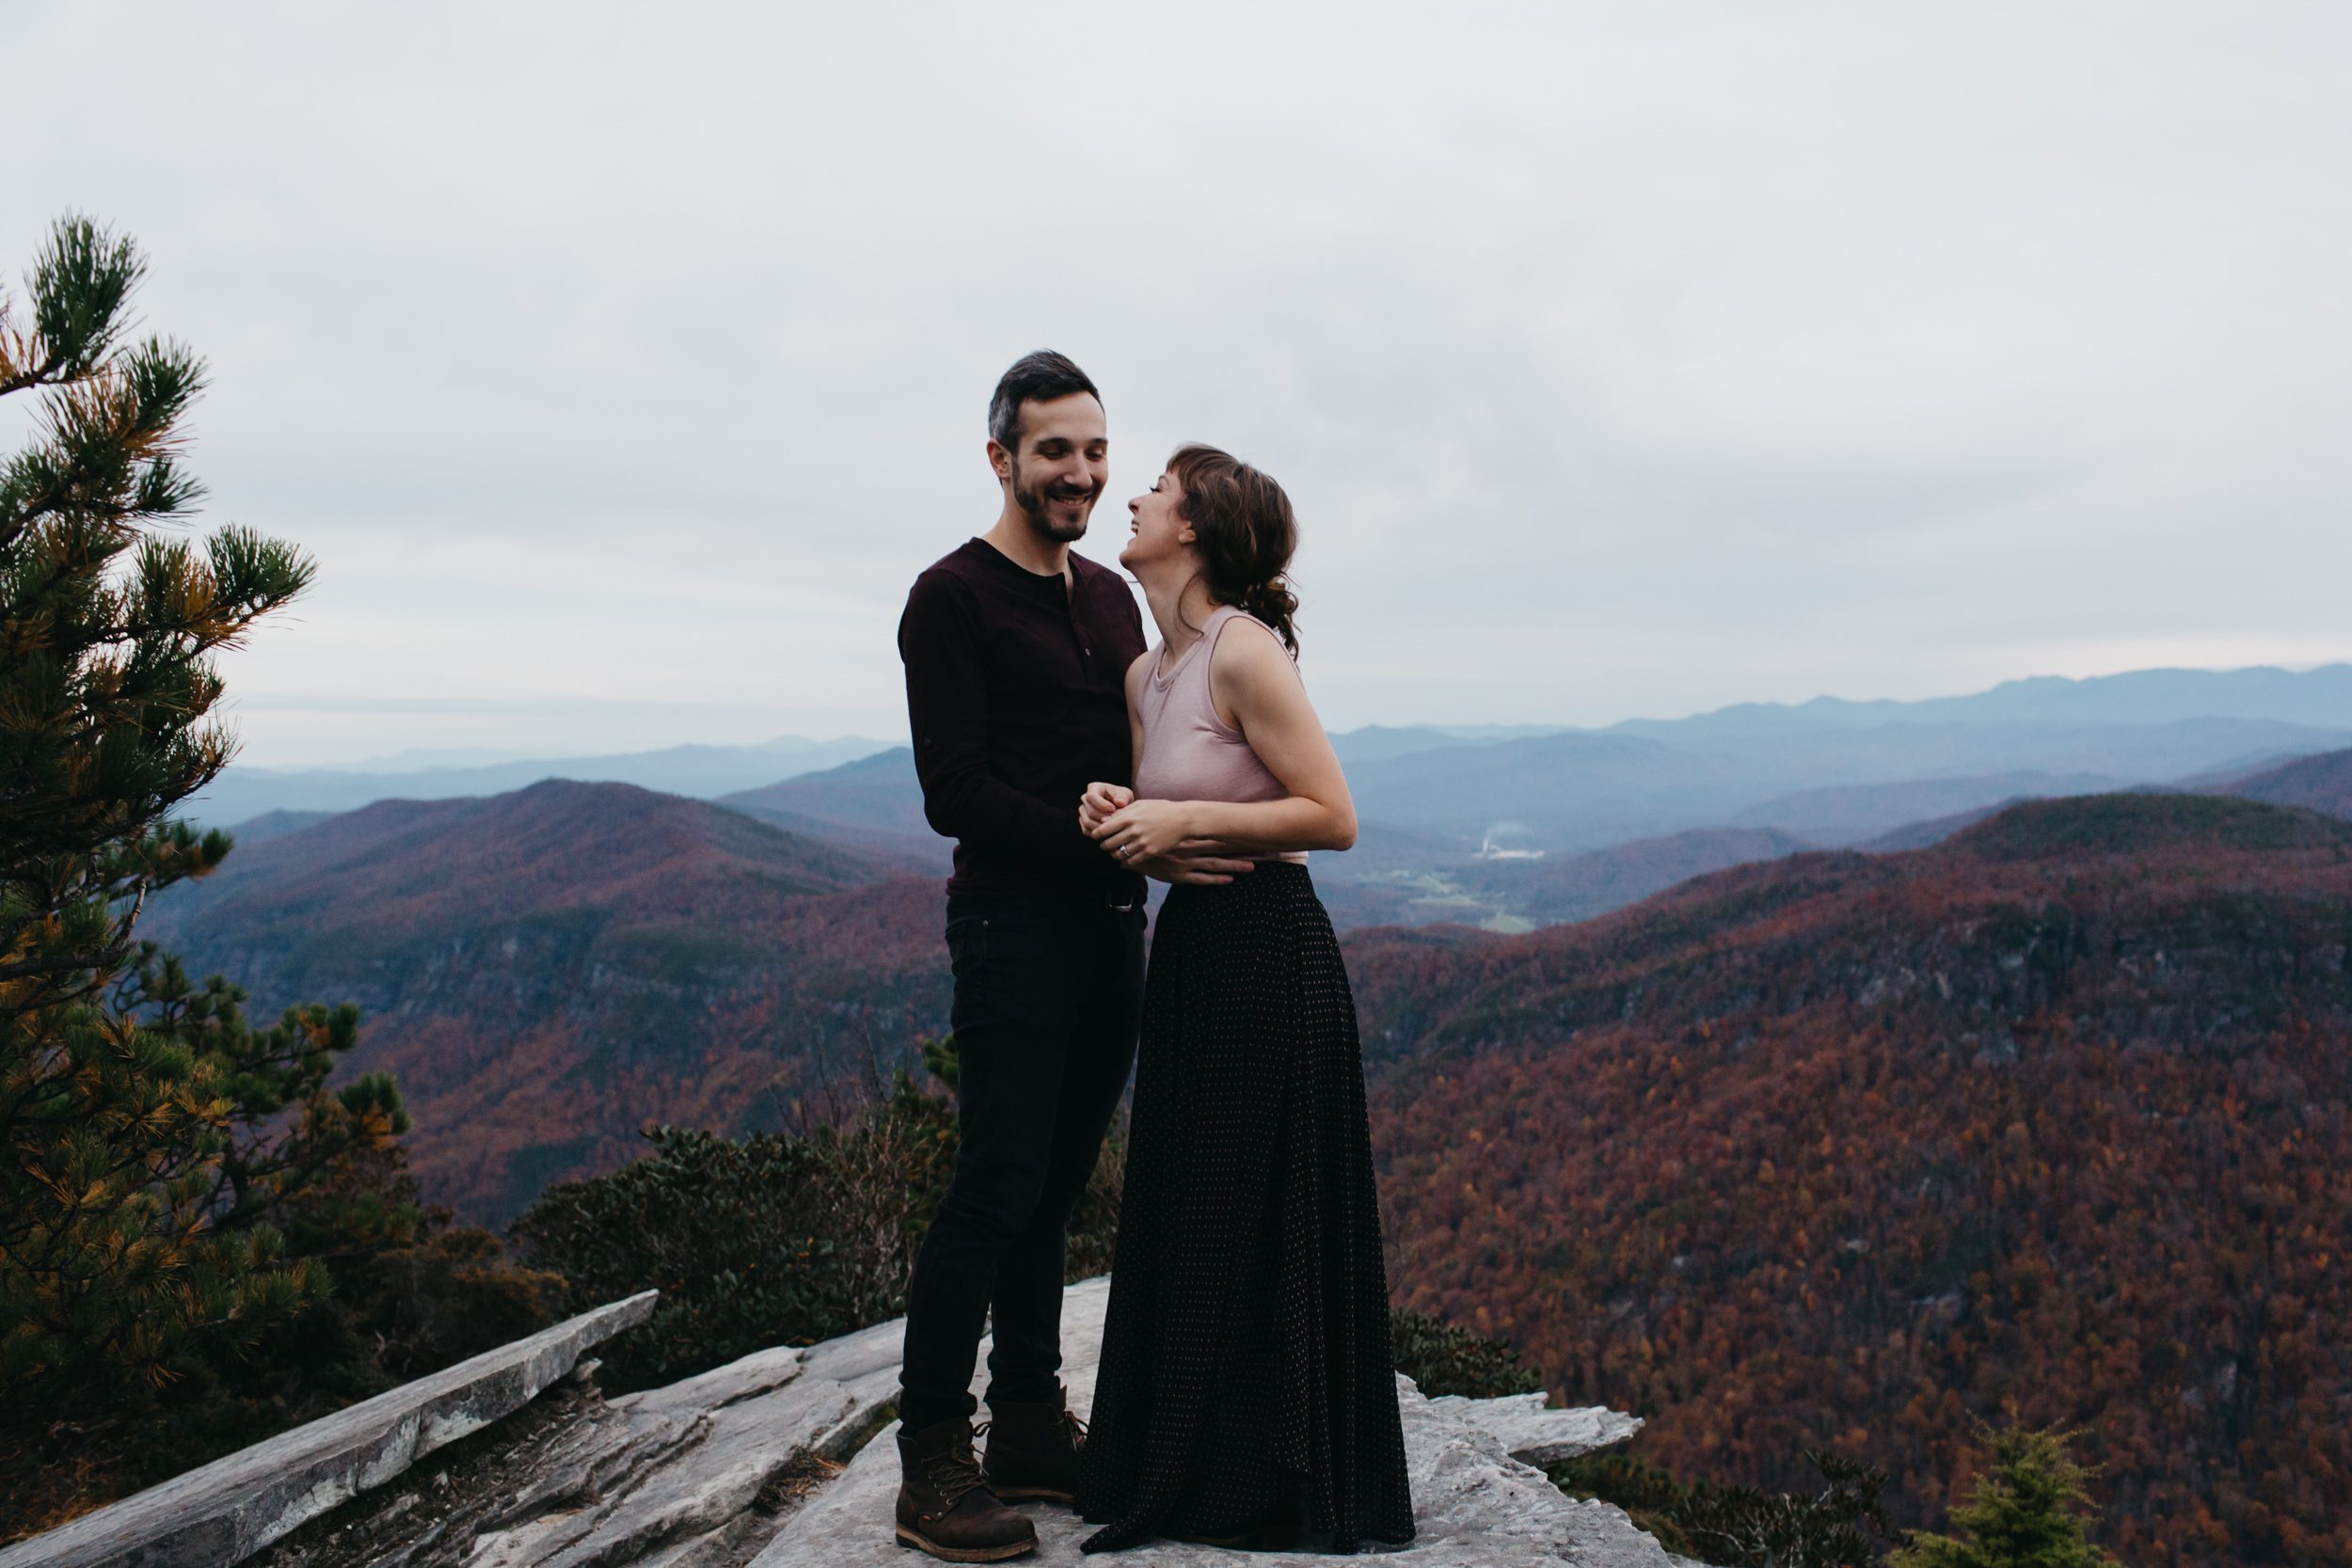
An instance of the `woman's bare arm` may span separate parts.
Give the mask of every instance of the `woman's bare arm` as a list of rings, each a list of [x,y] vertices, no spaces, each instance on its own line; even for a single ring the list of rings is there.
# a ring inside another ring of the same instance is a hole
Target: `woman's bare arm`
[[[1218,885],[1255,868],[1251,861],[1228,857],[1227,847],[1203,840],[1180,843],[1165,853],[1149,856],[1134,851],[1122,859],[1132,869],[1153,879],[1173,883]],[[1090,784],[1080,800],[1080,827],[1090,836],[1098,836],[1103,824],[1115,813],[1135,801],[1133,789],[1100,782]],[[1143,731],[1138,700],[1139,688],[1157,657],[1157,650],[1148,650],[1132,664],[1125,682],[1131,736],[1131,779],[1139,772],[1142,761]],[[1110,846],[1104,845],[1105,853],[1116,853]]]
[[[1346,849],[1356,841],[1357,819],[1343,770],[1305,691],[1295,666],[1276,638],[1260,623],[1237,617],[1229,622],[1211,653],[1211,697],[1288,793],[1283,800],[1259,802],[1134,801],[1089,830],[1114,852],[1124,844],[1134,856],[1158,856],[1187,841],[1209,839],[1244,853],[1267,854],[1313,849]]]

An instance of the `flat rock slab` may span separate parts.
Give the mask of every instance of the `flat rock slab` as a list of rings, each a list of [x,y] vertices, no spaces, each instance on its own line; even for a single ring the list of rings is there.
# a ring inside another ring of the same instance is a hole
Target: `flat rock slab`
[[[1399,1377],[1399,1394],[1418,1535],[1409,1547],[1380,1553],[1382,1560],[1434,1568],[1520,1568],[1542,1563],[1572,1563],[1583,1568],[1670,1568],[1666,1553],[1613,1506],[1567,1498],[1538,1470],[1511,1457],[1508,1444],[1533,1440],[1547,1446],[1629,1433],[1640,1424],[1627,1416],[1603,1423],[1587,1412],[1546,1412],[1577,1422],[1538,1423],[1526,1397],[1500,1401],[1428,1400],[1406,1378]],[[839,1475],[812,1496],[753,1560],[754,1568],[905,1568],[916,1559],[897,1544],[891,1526],[898,1474],[893,1421]],[[1074,1409],[1090,1408],[1109,1281],[1101,1278],[1072,1287],[1064,1297],[1064,1378]],[[1329,1558],[1307,1555],[1251,1553],[1164,1542],[1104,1557],[1101,1561],[1162,1568],[1327,1568]],[[1039,1528],[1040,1552],[1021,1562],[1079,1562],[1078,1542],[1092,1529],[1062,1505],[1023,1504]],[[1510,1431],[1508,1437],[1481,1425],[1489,1416]]]
[[[1433,1411],[1495,1434],[1513,1457],[1540,1467],[1557,1464],[1632,1437],[1644,1424],[1642,1418],[1599,1406],[1565,1409],[1548,1409],[1543,1392],[1475,1401],[1460,1396],[1438,1396],[1427,1402]]]
[[[585,1314],[246,1449],[1,1551],[0,1568],[220,1568],[244,1559],[358,1493],[381,1485],[426,1454],[521,1407],[570,1370],[588,1348],[650,1316],[657,1293],[649,1291]]]
[[[516,1437],[501,1444],[496,1428],[456,1454],[443,1473],[427,1478],[422,1469],[299,1530],[256,1560],[255,1568],[730,1568],[756,1554],[799,1497],[836,1471],[889,1414],[865,1360],[881,1353],[854,1348],[823,1355],[827,1364],[852,1376],[848,1383],[812,1371],[810,1358],[827,1346],[764,1350],[678,1383],[606,1401],[585,1381],[515,1418]]]
[[[542,1471],[535,1493],[518,1496],[503,1528],[478,1528],[457,1560],[467,1568],[600,1568],[656,1558],[675,1561],[691,1544],[723,1546],[766,1488],[802,1454],[818,1451],[852,1414],[858,1401],[834,1380],[805,1377],[799,1349],[763,1352],[683,1383],[614,1400],[579,1433],[568,1456]]]

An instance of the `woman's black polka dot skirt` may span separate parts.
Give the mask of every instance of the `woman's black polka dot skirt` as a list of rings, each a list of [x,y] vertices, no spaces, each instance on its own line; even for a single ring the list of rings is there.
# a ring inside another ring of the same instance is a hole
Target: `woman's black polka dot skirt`
[[[1082,1543],[1086,1552],[1125,1548],[1153,1538],[1217,1538],[1294,1520],[1307,1531],[1300,1544],[1346,1554],[1370,1542],[1405,1543],[1415,1533],[1391,1354],[1391,1329],[1354,1003],[1335,936],[1303,865],[1266,863],[1229,886],[1172,888],[1157,919],[1145,997],[1126,1179],[1079,1512],[1101,1528]]]

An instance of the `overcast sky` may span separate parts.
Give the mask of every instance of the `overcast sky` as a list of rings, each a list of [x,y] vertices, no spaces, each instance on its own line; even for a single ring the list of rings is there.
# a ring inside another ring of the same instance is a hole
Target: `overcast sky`
[[[298,542],[319,559],[318,587],[227,667],[248,762],[331,764],[421,747],[576,752],[905,729],[894,626],[912,575],[993,518],[983,404],[1005,364],[1041,344],[1072,353],[1105,391],[1113,483],[1083,549],[1107,562],[1126,536],[1124,506],[1181,439],[1223,444],[1280,478],[1299,508],[1305,670],[1327,722],[1606,722],[1756,700],[1948,694],[2023,675],[2352,658],[2352,11],[2338,4],[1115,6],[397,6],[13,4],[0,261],[11,290],[54,214],[76,208],[135,235],[151,259],[145,318],[209,356],[215,382],[193,426],[208,512]]]

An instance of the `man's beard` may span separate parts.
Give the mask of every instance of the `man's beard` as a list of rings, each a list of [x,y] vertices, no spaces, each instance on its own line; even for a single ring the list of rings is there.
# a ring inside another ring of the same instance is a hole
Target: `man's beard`
[[[1093,502],[1099,496],[1101,487],[1084,488],[1061,484],[1032,488],[1024,483],[1016,464],[1012,476],[1012,498],[1034,530],[1042,537],[1063,544],[1075,542],[1087,532]],[[1073,525],[1060,522],[1048,512],[1049,502],[1067,499],[1084,499],[1088,504]]]

